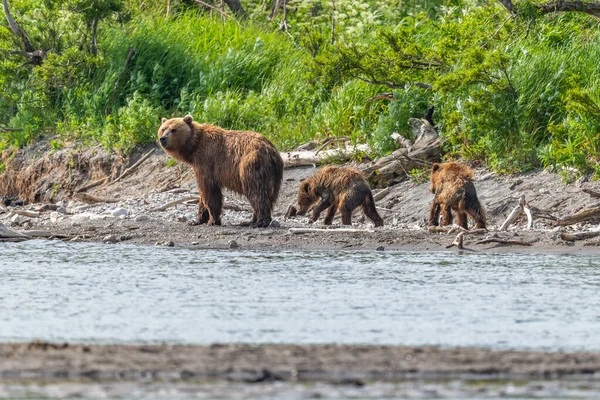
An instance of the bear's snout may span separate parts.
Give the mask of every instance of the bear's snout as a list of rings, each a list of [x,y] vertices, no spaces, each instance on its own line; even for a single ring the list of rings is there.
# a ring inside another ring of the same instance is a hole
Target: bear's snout
[[[167,144],[167,137],[165,136],[161,136],[163,137],[160,137],[159,141],[161,145],[161,146],[165,147]]]

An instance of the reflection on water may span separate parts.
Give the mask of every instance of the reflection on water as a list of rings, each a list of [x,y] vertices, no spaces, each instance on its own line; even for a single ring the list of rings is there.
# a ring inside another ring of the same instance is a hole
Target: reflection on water
[[[230,342],[275,343],[349,343],[427,345],[579,350],[600,350],[600,294],[600,261],[594,256],[509,255],[397,252],[286,252],[212,251],[127,245],[77,244],[49,241],[29,241],[22,243],[0,243],[0,341],[25,341],[36,339],[56,341],[114,343],[147,342],[198,343]]]

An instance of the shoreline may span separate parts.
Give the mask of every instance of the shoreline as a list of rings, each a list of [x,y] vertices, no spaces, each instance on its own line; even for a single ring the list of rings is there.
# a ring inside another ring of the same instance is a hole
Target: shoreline
[[[522,350],[495,350],[480,348],[442,348],[422,346],[350,345],[228,344],[198,345],[110,345],[32,342],[28,343],[0,343],[0,382],[39,381],[63,381],[82,380],[86,382],[117,381],[178,381],[207,382],[223,381],[246,383],[273,382],[318,382],[337,383],[362,381],[393,382],[408,380],[529,380],[537,379],[594,380],[600,375],[600,352],[557,352]]]
[[[385,189],[374,190],[377,206],[386,226],[377,228],[359,211],[354,214],[352,227],[343,226],[337,215],[331,229],[350,228],[359,232],[335,232],[323,230],[317,233],[291,234],[289,229],[308,228],[327,229],[320,221],[311,225],[306,216],[285,219],[288,206],[295,203],[300,182],[315,172],[315,167],[297,167],[285,169],[281,190],[273,214],[273,227],[255,229],[239,226],[253,215],[245,197],[224,191],[223,227],[189,226],[196,217],[198,205],[182,201],[197,196],[196,184],[190,168],[179,164],[167,168],[165,154],[152,154],[136,169],[118,182],[103,184],[118,165],[127,165],[113,156],[89,150],[78,155],[81,164],[78,169],[70,169],[64,162],[66,150],[35,159],[43,151],[32,149],[21,154],[18,162],[0,178],[0,194],[17,193],[23,199],[52,199],[23,206],[0,208],[0,223],[17,232],[35,232],[43,237],[52,237],[67,241],[147,244],[203,249],[213,248],[224,249],[233,248],[255,250],[351,250],[448,251],[465,253],[570,254],[594,254],[600,244],[600,236],[570,242],[561,239],[561,233],[590,232],[598,229],[598,219],[563,227],[555,227],[551,221],[541,218],[534,219],[533,229],[527,229],[527,219],[522,215],[505,232],[498,229],[523,195],[529,206],[559,218],[597,205],[596,200],[584,191],[600,191],[600,182],[563,183],[557,175],[541,171],[513,177],[501,176],[484,169],[477,169],[475,183],[478,195],[487,212],[489,231],[481,235],[464,235],[464,249],[446,248],[455,240],[457,233],[429,233],[428,226],[429,207],[433,199],[428,182],[408,180]],[[519,245],[505,245],[497,243],[477,244],[481,239],[522,243]],[[97,185],[90,189],[90,182]]]

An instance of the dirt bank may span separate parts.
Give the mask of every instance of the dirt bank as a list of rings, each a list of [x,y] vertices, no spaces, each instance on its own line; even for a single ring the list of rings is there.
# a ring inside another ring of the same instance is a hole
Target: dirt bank
[[[40,230],[67,240],[86,241],[130,242],[144,244],[160,244],[203,248],[288,249],[362,249],[445,250],[457,234],[431,233],[427,230],[428,211],[431,199],[427,182],[407,181],[391,187],[377,203],[386,226],[375,230],[359,211],[352,226],[365,231],[355,233],[327,232],[296,234],[290,233],[289,228],[324,228],[320,223],[310,225],[306,217],[283,219],[288,206],[294,202],[300,181],[314,172],[312,167],[285,169],[283,186],[274,214],[275,226],[265,229],[252,229],[238,226],[252,216],[246,199],[231,193],[225,193],[225,208],[222,227],[188,226],[197,213],[194,204],[179,204],[162,211],[151,210],[172,201],[194,196],[197,191],[190,167],[180,165],[168,166],[167,156],[158,148],[138,168],[119,182],[99,185],[85,192],[111,202],[87,204],[73,193],[106,177],[109,183],[152,148],[141,149],[129,160],[108,154],[99,149],[78,152],[72,148],[47,154],[41,147],[17,155],[0,178],[0,193],[31,202],[38,201],[16,209],[40,210],[39,217],[17,216],[10,214],[11,209],[0,215],[0,222],[17,230]],[[597,221],[555,229],[551,220],[536,219],[532,230],[526,230],[526,218],[522,216],[507,232],[498,232],[498,228],[523,195],[528,203],[557,217],[563,217],[596,205],[598,201],[581,190],[586,189],[600,191],[600,183],[582,179],[575,184],[565,185],[559,176],[545,172],[530,173],[514,177],[500,176],[483,169],[476,169],[476,186],[481,201],[487,209],[490,232],[480,236],[465,236],[466,251],[507,251],[571,253],[593,252],[600,243],[600,237],[573,242],[562,241],[559,233],[597,229]],[[495,243],[475,244],[485,238],[521,242],[531,246],[513,245],[508,246]],[[45,203],[54,203],[52,208],[40,208]],[[341,227],[338,216],[333,227]]]

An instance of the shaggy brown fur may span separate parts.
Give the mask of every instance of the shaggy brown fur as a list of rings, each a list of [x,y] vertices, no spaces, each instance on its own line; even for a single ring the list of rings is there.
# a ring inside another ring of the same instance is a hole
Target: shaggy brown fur
[[[283,162],[275,146],[259,133],[247,131],[229,131],[213,125],[194,122],[192,116],[187,115],[183,118],[163,119],[158,134],[159,142],[168,154],[179,160],[192,166],[194,170],[200,194],[198,217],[198,224],[220,225],[223,198],[222,191],[223,187],[247,197],[254,211],[250,226],[267,227],[272,220],[271,213],[278,196],[283,176]]]
[[[477,228],[486,228],[486,217],[485,212],[478,199],[473,181],[473,172],[469,167],[455,162],[439,163],[435,163],[432,168],[430,190],[435,196],[430,209],[429,225],[438,226],[440,213],[442,214],[442,225],[448,225],[452,224],[452,216],[451,209],[456,212],[459,226],[468,229],[467,215],[471,216]]]
[[[318,202],[313,209],[311,220],[313,222],[317,221],[322,211],[328,208],[324,221],[324,225],[330,225],[339,207],[343,225],[351,225],[352,210],[361,205],[366,216],[374,222],[375,226],[383,226],[383,221],[377,212],[370,187],[360,172],[354,168],[346,167],[326,166],[302,182],[298,195],[298,214],[303,215],[308,211],[309,207]]]

